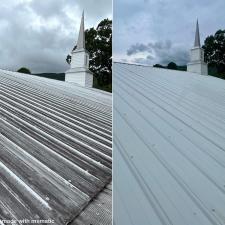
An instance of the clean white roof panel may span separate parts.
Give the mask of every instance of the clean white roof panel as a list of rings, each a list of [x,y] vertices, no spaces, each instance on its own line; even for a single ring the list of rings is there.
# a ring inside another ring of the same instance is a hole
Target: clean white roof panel
[[[145,225],[213,225],[225,224],[225,81],[217,78],[185,72],[156,68],[148,66],[114,63],[114,81],[113,85],[114,101],[113,127],[114,143],[114,224],[119,225],[127,224],[132,225],[140,224]]]

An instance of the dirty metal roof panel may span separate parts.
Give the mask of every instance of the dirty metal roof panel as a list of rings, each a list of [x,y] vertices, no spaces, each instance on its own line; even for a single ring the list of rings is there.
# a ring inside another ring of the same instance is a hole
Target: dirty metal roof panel
[[[80,214],[71,224],[72,225],[112,225],[112,183],[110,183],[104,188]]]
[[[72,221],[111,180],[111,164],[112,160],[111,141],[111,95],[104,92],[48,79],[1,70],[0,75],[0,194],[0,220],[16,220],[19,225],[18,220],[54,220],[54,224],[62,225]]]
[[[115,225],[131,224],[156,225],[225,225],[225,81],[217,78],[190,73],[156,68],[148,66],[114,63],[113,99],[114,105],[113,119],[114,133],[114,166],[114,181],[113,186],[114,205],[113,216]]]

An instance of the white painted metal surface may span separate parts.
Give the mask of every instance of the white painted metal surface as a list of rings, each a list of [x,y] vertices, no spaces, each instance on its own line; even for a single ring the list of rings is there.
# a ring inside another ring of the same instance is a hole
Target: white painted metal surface
[[[169,70],[150,67],[118,63],[114,63],[114,79],[113,83],[114,101],[113,127],[114,133],[114,151],[113,155],[114,177],[113,187],[114,195],[114,209],[113,213],[115,225],[225,225],[225,81],[214,77],[198,75],[192,73]]]

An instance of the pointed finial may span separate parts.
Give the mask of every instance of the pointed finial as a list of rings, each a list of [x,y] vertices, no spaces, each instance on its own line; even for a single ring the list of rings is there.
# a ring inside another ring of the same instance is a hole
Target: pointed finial
[[[199,29],[198,20],[197,18],[196,29],[195,38],[194,47],[201,47],[200,42],[200,38]]]
[[[85,38],[84,23],[84,12],[83,10],[81,21],[79,34],[77,44],[77,50],[81,49],[85,49]]]

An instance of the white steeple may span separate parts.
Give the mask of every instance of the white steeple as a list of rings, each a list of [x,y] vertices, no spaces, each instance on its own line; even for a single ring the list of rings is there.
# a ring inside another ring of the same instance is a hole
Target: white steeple
[[[87,87],[92,87],[93,85],[93,75],[91,71],[89,69],[89,54],[85,49],[85,38],[84,19],[84,12],[83,12],[81,20],[80,29],[77,42],[76,49],[72,51],[71,63],[71,67],[67,72],[66,70],[65,81],[68,82],[74,83]]]
[[[190,61],[187,65],[187,71],[204,75],[208,75],[208,67],[206,63],[204,61],[204,49],[201,48],[200,39],[199,26],[198,21],[197,19],[196,28],[195,37],[194,46],[191,50],[190,55]]]

